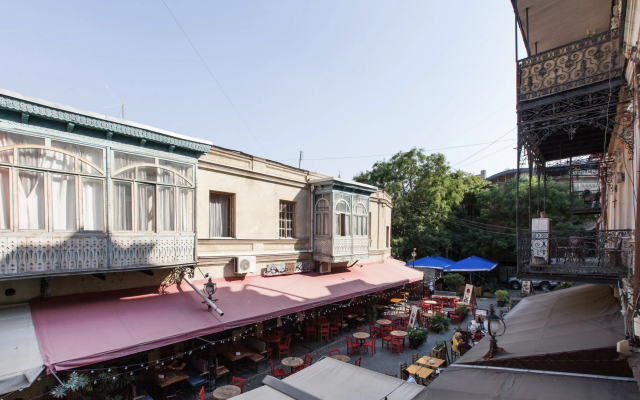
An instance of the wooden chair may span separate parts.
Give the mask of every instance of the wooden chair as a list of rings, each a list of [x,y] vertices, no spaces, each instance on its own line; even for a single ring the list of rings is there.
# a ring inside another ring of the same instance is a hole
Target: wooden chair
[[[230,375],[230,371],[223,365],[219,365],[218,360],[218,358],[215,358],[215,372],[213,378],[214,389],[216,387],[217,383],[217,378],[227,375],[227,384],[229,383]]]
[[[271,375],[276,378],[281,379],[287,376],[287,374],[282,368],[276,369],[272,361],[270,360],[269,360],[271,371]]]
[[[451,340],[450,345],[450,356],[452,361],[458,358],[459,357],[459,353],[455,350],[453,346],[453,342]]]
[[[305,333],[307,340],[313,335],[314,340],[317,340],[317,332],[316,328],[310,325],[311,324],[306,324],[305,327]]]
[[[454,323],[461,324],[462,322],[462,316],[456,313],[452,313],[454,314],[450,314],[450,320],[452,324],[456,324]]]
[[[278,344],[278,355],[281,360],[281,356],[285,353],[288,358],[289,356],[289,351],[290,347],[291,337],[292,336],[288,335],[285,340],[285,344]]]
[[[339,325],[334,324],[330,324],[330,338],[332,338],[337,335],[339,335]]]
[[[384,347],[386,341],[387,347],[388,350],[389,348],[391,340],[392,342],[393,337],[392,337],[389,332],[391,331],[386,331],[388,332],[383,333],[381,339],[381,347]]]
[[[393,338],[391,342],[391,352],[393,353],[394,349],[395,351],[396,349],[399,356],[400,352],[403,352],[404,348],[403,341],[397,338]]]
[[[347,355],[351,354],[351,355],[355,354],[356,349],[360,355],[360,347],[359,343],[356,342],[353,337],[349,336],[346,336],[347,351]]]
[[[325,339],[326,337],[327,343],[330,339],[330,326],[328,323],[324,323],[320,325],[320,330],[319,332],[320,338],[321,343],[324,337]]]
[[[366,334],[366,327],[357,327],[356,330],[358,332],[365,332]]]
[[[396,378],[399,376],[396,374],[391,374],[385,373],[385,375]]]
[[[330,357],[334,355],[340,355],[340,350],[338,349],[332,349],[334,350],[329,350],[329,357]]]
[[[365,342],[363,346],[364,347],[364,351],[365,355],[367,353],[367,349],[371,348],[371,353],[372,357],[375,353],[376,351],[376,342],[377,334],[374,334],[371,341],[367,342]]]
[[[361,367],[362,356],[361,358],[361,356],[355,361],[354,365],[359,366],[357,367]]]
[[[404,362],[400,364],[400,379],[406,380],[408,378],[408,374],[406,371],[407,367],[407,363],[405,362]]]
[[[419,359],[419,353],[416,353],[412,355],[412,364],[417,364],[417,362]]]
[[[313,358],[310,355],[306,354],[305,354],[304,358],[304,362],[302,365],[295,367],[293,367],[293,372],[297,372],[302,370],[307,367],[312,365]]]
[[[234,376],[232,379],[232,385],[239,387],[241,389],[241,393],[243,393],[245,383],[245,379],[239,378],[238,378]]]
[[[369,321],[370,330],[369,334],[373,336],[375,334],[380,333],[380,328],[376,327],[374,323],[370,322]]]

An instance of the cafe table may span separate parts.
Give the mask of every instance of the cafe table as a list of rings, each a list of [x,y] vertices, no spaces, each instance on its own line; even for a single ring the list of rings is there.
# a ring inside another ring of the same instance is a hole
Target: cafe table
[[[398,313],[397,315],[396,313],[396,318],[405,319],[409,318],[409,314],[403,313]]]
[[[417,362],[420,366],[421,365],[425,366],[429,368],[436,369],[440,367],[440,366],[446,361],[441,359],[433,357],[428,356],[424,356],[417,361]],[[434,363],[430,363],[430,359],[434,361]]]
[[[410,375],[418,378],[422,381],[423,381],[431,376],[435,371],[435,370],[422,366],[413,364],[415,365],[413,365],[409,366],[406,370]]]
[[[365,332],[357,332],[353,334],[353,337],[358,341],[361,347],[364,342],[364,340],[370,337],[370,334]]]
[[[403,339],[403,347],[404,345],[406,336],[408,335],[408,332],[399,330],[395,330],[390,332],[390,335],[394,337],[401,338]]]
[[[377,324],[382,325],[389,325],[393,322],[391,320],[387,319],[380,319],[376,321]]]
[[[301,366],[304,362],[302,358],[296,357],[288,357],[281,360],[281,364],[285,366],[290,367],[292,372],[295,367]]]
[[[345,362],[345,363],[350,361],[350,357],[346,355],[334,355],[329,357],[337,360],[340,361]]]
[[[180,370],[172,370],[164,368],[161,368],[153,370],[152,374],[154,382],[161,388],[162,396],[167,397],[169,386],[187,379],[189,378],[189,375],[184,372]]]
[[[240,387],[233,385],[226,385],[215,389],[213,392],[214,399],[220,400],[224,400],[240,395],[241,391]]]

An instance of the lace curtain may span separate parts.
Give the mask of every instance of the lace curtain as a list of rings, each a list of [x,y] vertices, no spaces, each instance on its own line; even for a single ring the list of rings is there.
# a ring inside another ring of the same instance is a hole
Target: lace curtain
[[[114,217],[114,230],[119,231],[130,231],[133,229],[132,222],[132,194],[131,183],[119,182],[114,182],[113,187],[114,197],[113,201]]]
[[[152,185],[146,185],[138,184],[138,231],[148,231],[152,232],[155,231],[155,187]]]
[[[19,219],[19,229],[30,230],[45,229],[44,218],[45,203],[44,198],[44,173],[38,172],[18,171],[18,197]]]
[[[158,231],[173,231],[175,228],[175,205],[174,188],[164,187],[158,187]]]
[[[181,189],[178,193],[178,230],[185,232],[193,232],[193,191]]]
[[[230,237],[230,196],[221,194],[212,193],[210,196],[210,237]]]
[[[10,170],[3,167],[0,171],[0,230],[5,230],[10,229],[10,208],[11,200],[10,177]]]
[[[82,178],[83,208],[83,215],[84,231],[104,231],[104,199],[103,180]]]
[[[76,230],[76,176],[52,174],[52,190],[53,212],[53,229],[56,231],[69,231]]]

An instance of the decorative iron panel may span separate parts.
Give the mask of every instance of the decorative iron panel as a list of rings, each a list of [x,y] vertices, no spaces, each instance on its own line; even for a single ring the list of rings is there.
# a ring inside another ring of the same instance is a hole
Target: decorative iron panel
[[[622,65],[619,50],[619,29],[613,29],[545,52],[519,61],[520,75],[518,101],[525,101],[561,92],[590,84],[620,77],[622,76]]]
[[[344,239],[340,238],[334,238],[332,255],[334,256],[348,255],[352,255],[352,239],[349,237]]]
[[[287,263],[283,263],[279,264],[268,264],[265,271],[263,275],[266,276],[270,276],[287,275]],[[295,264],[292,273],[301,273],[308,272],[311,270],[310,266],[311,264],[308,260],[303,262],[295,262]]]

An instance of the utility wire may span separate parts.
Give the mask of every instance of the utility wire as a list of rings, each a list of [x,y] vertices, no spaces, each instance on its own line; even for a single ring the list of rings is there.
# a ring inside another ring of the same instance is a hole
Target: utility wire
[[[357,156],[336,157],[322,158],[306,158],[303,160],[307,161],[312,160],[317,161],[326,160],[349,159],[375,157],[392,156],[398,153],[388,153],[386,154],[365,155]],[[495,143],[493,142],[485,142],[481,143],[478,143],[466,145],[449,147],[441,148],[429,149],[423,151],[428,152],[443,150],[454,149],[460,148],[477,146],[486,144]],[[278,162],[293,161],[299,161],[299,157],[295,159],[287,159],[273,160]],[[506,139],[504,140],[500,140],[497,142],[504,142],[509,141],[511,142],[516,139]]]
[[[454,167],[473,157],[486,149],[492,145],[496,143],[501,139],[511,132],[517,128],[515,127],[513,127],[513,128],[497,139],[489,144],[485,147],[477,152],[468,157],[454,165],[451,167]]]
[[[513,144],[511,144],[509,145],[488,155],[478,159],[470,162],[461,166],[460,168],[467,166],[482,160],[498,153],[506,149],[510,148]]]
[[[443,145],[448,143],[456,139],[472,129],[479,125],[483,122],[487,120],[494,115],[509,105],[515,102],[515,100],[513,100],[503,106],[496,111],[477,123],[466,130],[462,132],[456,136],[443,143]]]
[[[268,153],[256,136],[252,131],[227,94],[220,84],[211,70],[183,28],[165,1],[166,0],[161,0],[184,35],[199,58],[215,82],[243,123],[247,129],[261,148],[268,157]]]

